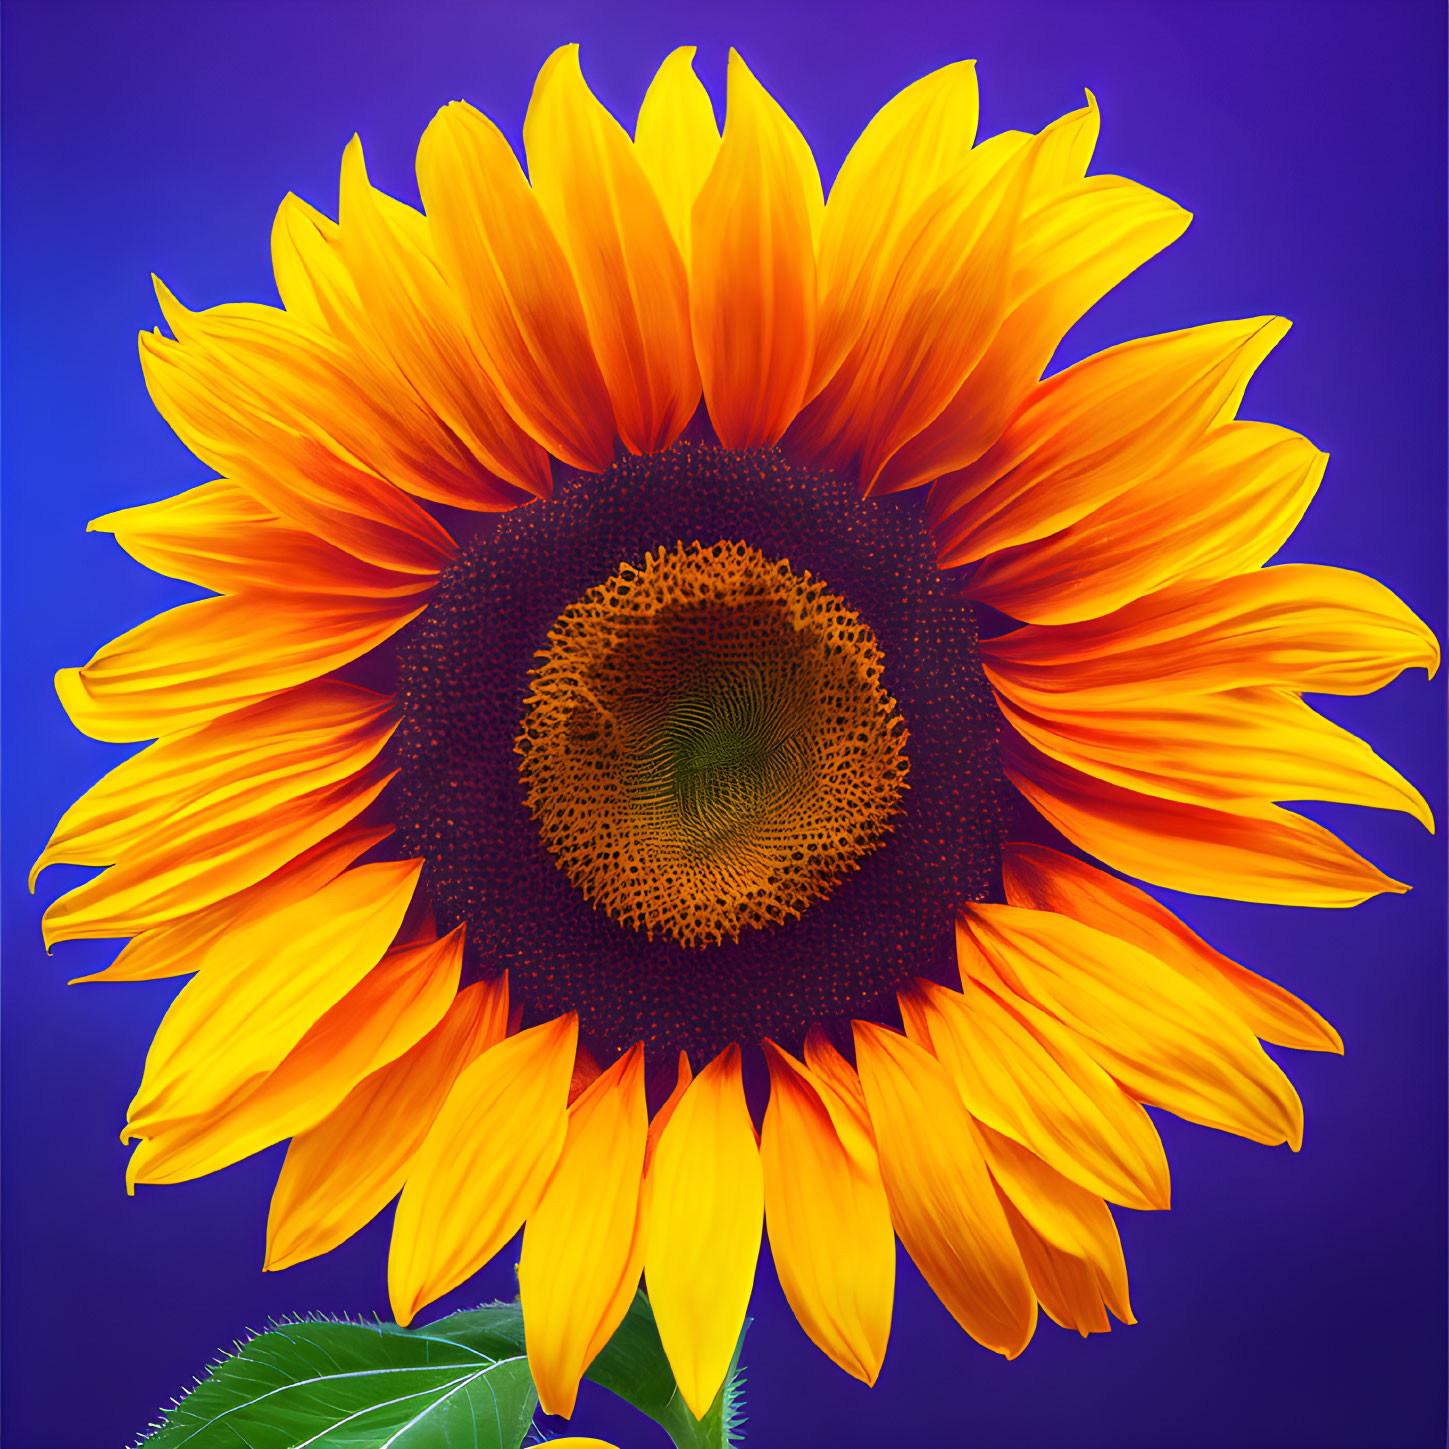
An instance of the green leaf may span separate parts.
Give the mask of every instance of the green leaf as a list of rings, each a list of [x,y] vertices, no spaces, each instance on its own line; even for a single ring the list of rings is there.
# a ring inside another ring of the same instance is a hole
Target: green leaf
[[[144,1441],[147,1449],[334,1449],[520,1449],[538,1403],[525,1358],[505,1331],[490,1338],[481,1321],[473,1325],[476,1344],[439,1337],[432,1328],[413,1332],[385,1324],[307,1320],[280,1324],[245,1343],[164,1416],[163,1424]]]

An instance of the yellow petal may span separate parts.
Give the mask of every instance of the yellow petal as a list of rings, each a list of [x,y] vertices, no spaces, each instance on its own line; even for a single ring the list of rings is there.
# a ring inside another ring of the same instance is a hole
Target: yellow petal
[[[1202,692],[1265,685],[1304,691],[1354,695],[1375,691],[1407,668],[1422,667],[1433,675],[1440,653],[1432,631],[1387,588],[1365,575],[1322,565],[1284,564],[1213,582],[1175,585],[1130,604],[1103,619],[1053,626],[1030,625],[982,645],[983,660],[993,669],[1010,674],[1014,698],[1030,704],[1028,691],[1072,695],[1082,705],[1157,699],[1168,693]]]
[[[889,267],[894,242],[925,201],[958,170],[970,152],[976,133],[978,100],[974,60],[947,65],[913,83],[890,100],[870,121],[840,167],[824,210],[819,265],[821,311],[817,349],[808,395],[814,397],[835,373],[889,289],[894,277]]]
[[[704,1416],[725,1378],[744,1322],[760,1246],[763,1215],[763,1175],[754,1132],[741,1081],[739,1048],[731,1045],[693,1079],[660,1138],[651,1169],[652,1203],[645,1266],[648,1289],[661,1340],[683,1398],[697,1419]]]
[[[635,133],[635,155],[654,189],[687,269],[691,263],[691,217],[695,201],[720,149],[721,140],[710,97],[692,69],[696,47],[684,45],[671,52],[661,64],[641,103]]]
[[[943,565],[957,565],[1055,533],[1125,491],[1145,475],[1175,465],[1211,427],[1232,417],[1254,370],[1290,326],[1282,318],[1260,317],[1241,321],[1221,322],[1125,343],[1088,358],[1039,384],[995,444],[975,463],[941,481],[932,492],[932,518]]]
[[[47,948],[62,940],[135,935],[178,921],[253,886],[357,817],[374,801],[392,777],[375,766],[358,775],[286,801],[240,830],[228,823],[224,814],[206,830],[192,833],[184,816],[155,832],[143,854],[122,861],[56,900],[47,910],[42,925]]]
[[[813,358],[816,314],[816,280],[808,184],[796,164],[799,133],[735,52],[730,52],[728,112],[723,142],[693,209],[691,307],[694,342],[706,402],[715,431],[726,448],[741,449],[774,445],[794,418],[803,400]]]
[[[170,1006],[152,1041],[142,1082],[128,1112],[128,1134],[148,1137],[159,1124],[213,1110],[275,1069],[303,1038],[307,1031],[381,960],[396,935],[416,887],[421,861],[361,865],[346,872],[313,895],[229,935],[225,954],[187,983]]]
[[[378,646],[423,610],[417,601],[300,595],[228,595],[185,604],[150,619],[102,647],[84,667],[59,670],[54,681],[62,705],[77,728],[96,739],[126,744],[178,732],[331,672]]]
[[[1014,734],[1004,736],[1001,747],[1004,772],[1036,809],[1068,839],[1115,870],[1170,889],[1260,903],[1328,907],[1349,907],[1384,891],[1401,893],[1409,888],[1383,874],[1322,826],[1272,804],[1245,815],[1141,794],[1060,764]]]
[[[933,1290],[964,1329],[982,1345],[1013,1358],[1023,1350],[1034,1332],[1037,1303],[981,1154],[978,1135],[945,1068],[918,1045],[873,1023],[854,1022],[858,1067],[879,1149],[882,1175],[897,1233]]]
[[[421,1308],[471,1276],[511,1238],[534,1209],[563,1147],[567,1129],[567,1093],[577,1039],[578,1017],[573,1012],[507,1038],[484,1053],[459,1074],[413,1162],[396,1211],[388,1270],[389,1293],[396,1321],[406,1326]]]
[[[127,981],[161,979],[195,972],[209,961],[231,931],[311,895],[331,881],[367,851],[392,834],[392,826],[366,828],[351,826],[339,830],[285,863],[257,883],[186,916],[146,931],[129,942],[108,969],[72,980],[71,984],[94,981]]]
[[[380,569],[287,522],[233,481],[216,480],[171,498],[106,515],[87,524],[88,531],[111,533],[132,557],[156,572],[191,582],[221,594],[253,590],[390,597],[417,593],[431,587],[431,578]]]
[[[863,1088],[856,1070],[833,1045],[818,1023],[810,1028],[805,1040],[805,1061],[811,1072],[834,1091],[836,1100],[848,1111],[857,1129],[865,1134],[870,1141],[874,1140]]]
[[[1038,1297],[1055,1321],[1083,1333],[1111,1331],[1104,1308],[1109,1307],[1124,1324],[1136,1322],[1131,1310],[1126,1266],[1116,1225],[1104,1201],[1067,1179],[1009,1138],[982,1126],[981,1134],[987,1160],[1002,1197],[1028,1226],[1028,1236],[1022,1233],[1011,1215],[1007,1214]],[[1032,1272],[1033,1259],[1040,1265],[1044,1259],[1054,1272]],[[1048,1294],[1044,1297],[1037,1284],[1043,1280]]]
[[[577,45],[556,50],[540,71],[524,125],[524,140],[533,188],[570,262],[577,283],[593,347],[612,400],[620,436],[632,452],[647,453],[669,447],[691,417],[699,398],[699,382],[690,335],[688,292],[684,266],[659,201],[626,133],[591,94],[580,71]]]
[[[1297,526],[1322,477],[1328,458],[1302,436],[1267,423],[1235,422],[1216,428],[1189,455],[1170,468],[1135,485],[1069,527],[1049,536],[983,559],[971,576],[970,596],[1018,619],[1041,624],[1069,623],[1105,615],[1153,591],[1184,580],[1221,578],[1258,568],[1274,554]]]
[[[1038,845],[1014,842],[1005,848],[1003,870],[1007,904],[1060,913],[1139,947],[1192,980],[1230,1009],[1259,1037],[1279,1045],[1308,1050],[1343,1052],[1339,1034],[1316,1012],[1282,988],[1218,953],[1154,899],[1135,887],[1073,857]]]
[[[900,995],[908,1035],[935,1054],[949,1072],[969,1112],[980,1123],[1015,1140],[1056,1169],[1094,1193],[1138,1209],[1166,1208],[1169,1201],[1169,1171],[1161,1143],[1149,1118],[1069,1032],[1046,1013],[1010,993],[999,995],[963,972],[960,993],[923,981]]]
[[[271,1073],[251,1087],[223,1100],[213,1111],[165,1124],[141,1143],[128,1165],[128,1182],[179,1182],[217,1170],[311,1127],[332,1112],[363,1078],[403,1055],[438,1024],[455,996],[462,963],[462,926],[445,938],[393,950],[354,987],[322,1015]]]
[[[329,1115],[291,1141],[272,1199],[267,1232],[266,1269],[277,1270],[331,1250],[371,1220],[402,1187],[410,1165],[460,1071],[504,1038],[508,1014],[507,980],[503,975],[492,982],[480,982],[458,993],[440,1023],[403,1055],[361,1080]]]
[[[1302,1107],[1292,1085],[1243,1023],[1213,996],[1138,947],[1065,916],[1011,905],[968,906],[960,917],[962,969],[989,978],[992,970],[1015,991],[1076,1031],[1089,1051],[1132,1095],[1185,1118],[1272,1145],[1286,1141],[1296,1150],[1301,1143]],[[990,966],[980,972],[971,945]]]
[[[874,1144],[859,1132],[841,1131],[835,1120],[849,1117],[846,1106],[830,1101],[836,1094],[804,1065],[767,1041],[765,1047],[771,1074],[771,1094],[761,1137],[765,1212],[773,1257],[785,1296],[808,1335],[835,1363],[868,1384],[874,1384],[884,1357],[890,1328],[895,1262],[894,1232]]]
[[[307,793],[355,775],[373,761],[394,730],[392,698],[330,680],[313,682],[155,743],[114,768],[66,811],[32,870],[30,885],[48,864],[110,865],[127,854],[138,856],[214,832],[218,826],[245,831],[256,821]]]
[[[598,472],[613,460],[614,420],[608,394],[591,346],[579,296],[566,258],[509,144],[489,119],[464,102],[453,102],[441,109],[421,138],[417,163],[419,185],[443,273],[463,305],[480,360],[515,420],[549,451],[573,467]]]
[[[638,1284],[638,1263],[634,1263],[633,1281],[625,1284],[638,1213],[648,1122],[645,1098],[643,1048],[636,1045],[580,1095],[569,1111],[568,1133],[559,1160],[525,1229],[518,1273],[530,1368],[544,1412],[568,1417],[572,1415],[580,1379],[592,1358],[589,1349],[596,1337],[605,1341],[617,1327]]]

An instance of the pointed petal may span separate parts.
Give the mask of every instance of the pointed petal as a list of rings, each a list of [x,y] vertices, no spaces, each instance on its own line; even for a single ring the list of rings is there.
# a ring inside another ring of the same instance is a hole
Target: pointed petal
[[[533,1210],[564,1145],[567,1125],[567,1093],[577,1039],[578,1017],[571,1013],[501,1041],[460,1072],[413,1162],[396,1211],[388,1269],[389,1293],[396,1320],[405,1327],[421,1308],[471,1276],[510,1239]]]
[[[967,942],[988,962],[987,981],[992,971],[1015,991],[1076,1031],[1089,1051],[1134,1096],[1190,1120],[1272,1145],[1286,1141],[1296,1150],[1302,1139],[1302,1106],[1290,1082],[1237,1017],[1212,996],[1141,949],[1060,914],[1005,905],[973,905],[959,919],[963,970],[979,971]]]
[[[814,1076],[834,1091],[836,1100],[848,1111],[857,1129],[873,1142],[874,1138],[863,1087],[855,1069],[833,1045],[821,1027],[817,1023],[810,1028],[805,1040],[805,1061]]]
[[[716,433],[726,448],[741,449],[774,445],[794,418],[804,397],[815,347],[816,279],[812,232],[812,198],[796,162],[802,140],[787,116],[755,79],[738,55],[731,51],[727,123],[718,156],[693,209],[693,270],[690,299],[694,341],[705,398]]]
[[[1065,837],[1112,868],[1168,889],[1273,904],[1345,908],[1385,891],[1401,893],[1409,888],[1385,875],[1321,826],[1273,804],[1246,815],[1148,796],[1096,778],[1051,759],[1014,734],[1006,734],[1001,743],[1003,770],[1027,799]]]
[[[268,1223],[266,1269],[277,1270],[327,1252],[367,1224],[401,1188],[410,1166],[460,1071],[504,1038],[508,1008],[505,976],[470,986],[457,995],[439,1024],[407,1052],[360,1081],[340,1104],[314,1126],[293,1137],[273,1195]]]
[[[418,181],[443,273],[462,304],[479,359],[515,420],[550,452],[574,468],[597,472],[613,461],[614,413],[589,339],[582,305],[566,258],[509,144],[489,119],[464,102],[453,102],[440,110],[423,135],[417,158]]]
[[[763,1173],[741,1081],[739,1048],[731,1045],[694,1078],[660,1138],[651,1170],[652,1200],[645,1268],[649,1293],[662,1343],[684,1400],[697,1419],[703,1416],[725,1378],[744,1322],[759,1252],[763,1221]]]
[[[622,1297],[625,1310],[638,1284],[638,1263],[624,1295],[619,1292],[630,1265],[630,1252],[638,1215],[648,1121],[644,1090],[643,1049],[636,1045],[580,1095],[570,1110],[567,1137],[556,1167],[526,1226],[518,1272],[530,1368],[544,1412],[569,1417],[573,1411],[579,1382],[591,1359],[590,1347],[596,1336],[606,1340],[622,1318],[622,1309],[605,1332],[605,1323]]]
[[[873,1142],[850,1126],[849,1110],[803,1064],[767,1041],[765,1047],[771,1074],[771,1094],[761,1138],[765,1211],[773,1257],[786,1297],[808,1335],[834,1362],[869,1385],[876,1381],[889,1337],[894,1284],[895,1246],[890,1211]],[[844,1134],[836,1124],[843,1117]]]
[[[420,613],[425,604],[415,599],[369,599],[297,594],[288,596],[237,595],[206,598],[162,613],[106,644],[83,667],[59,670],[54,681],[62,705],[77,728],[93,738],[120,743],[136,742],[192,728],[210,719],[331,672],[376,647]]]
[[[635,153],[654,190],[688,271],[691,264],[691,220],[694,204],[720,150],[721,138],[710,98],[693,69],[696,47],[682,45],[662,62],[641,103],[635,133]]]
[[[1158,902],[1139,889],[1073,857],[1035,844],[1013,843],[1006,847],[1003,865],[1007,904],[1060,913],[1139,947],[1181,973],[1222,1002],[1259,1037],[1282,1046],[1342,1053],[1343,1047],[1337,1032],[1314,1010],[1282,988],[1219,954]]]
[[[397,933],[417,883],[422,862],[410,861],[357,866],[307,898],[230,935],[225,956],[183,986],[158,1028],[147,1056],[145,1074],[128,1113],[128,1134],[145,1137],[167,1121],[211,1111],[276,1068],[313,1025],[381,960]]]
[[[982,1157],[979,1135],[944,1067],[918,1045],[873,1023],[854,1022],[858,1066],[880,1153],[882,1175],[897,1233],[933,1290],[965,1330],[981,1344],[1013,1358],[1028,1344],[1035,1326],[1036,1301]]]
[[[901,1008],[909,1036],[935,1055],[948,1070],[967,1109],[978,1122],[1018,1142],[1054,1168],[1096,1194],[1138,1209],[1166,1208],[1169,1201],[1169,1172],[1162,1144],[1148,1116],[1059,1022],[1010,992],[998,996],[963,971],[960,993],[922,981],[901,995]]]
[[[594,349],[610,393],[620,435],[632,452],[646,453],[668,448],[689,420],[699,399],[699,380],[691,344],[686,273],[661,206],[625,132],[588,90],[579,66],[577,45],[556,50],[540,71],[523,129],[532,186],[573,268]]]

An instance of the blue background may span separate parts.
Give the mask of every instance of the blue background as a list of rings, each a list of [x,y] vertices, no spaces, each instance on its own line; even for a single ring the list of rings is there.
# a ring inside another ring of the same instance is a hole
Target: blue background
[[[5,1444],[12,1449],[108,1449],[125,1444],[237,1332],[285,1310],[385,1311],[386,1216],[329,1257],[273,1277],[258,1271],[276,1149],[200,1182],[124,1196],[117,1130],[173,984],[65,987],[115,952],[103,942],[40,950],[39,905],[81,877],[56,869],[30,900],[23,874],[61,810],[123,752],[76,735],[54,701],[50,673],[186,594],[82,529],[91,516],[190,487],[206,476],[147,404],[133,336],[158,320],[147,275],[155,268],[190,305],[273,297],[266,244],[274,207],[289,188],[332,211],[341,147],[359,129],[376,183],[413,199],[412,148],[436,107],[463,95],[517,137],[535,69],[557,43],[578,39],[593,87],[629,125],[656,63],[677,43],[699,43],[701,74],[718,97],[731,42],[802,124],[828,181],[863,122],[897,89],[945,61],[979,57],[985,130],[1040,126],[1096,90],[1105,118],[1097,165],[1165,191],[1198,215],[1185,239],[1123,286],[1066,340],[1064,361],[1127,337],[1222,318],[1281,311],[1298,325],[1251,386],[1245,413],[1297,427],[1334,455],[1322,493],[1284,557],[1350,566],[1383,578],[1443,633],[1444,12],[1437,2],[1156,3],[508,4],[7,0],[4,15],[4,800]],[[869,1392],[819,1356],[790,1317],[767,1262],[761,1265],[747,1350],[751,1445],[1199,1448],[1405,1449],[1443,1443],[1445,1147],[1441,857],[1438,846],[1405,816],[1315,807],[1313,811],[1416,891],[1343,913],[1174,900],[1170,903],[1220,947],[1303,993],[1343,1030],[1346,1059],[1283,1053],[1307,1103],[1308,1137],[1299,1157],[1161,1118],[1175,1177],[1171,1214],[1120,1214],[1140,1326],[1084,1342],[1046,1323],[1022,1359],[1010,1365],[964,1338],[903,1256],[892,1345],[878,1387]],[[1442,816],[1441,690],[1416,675],[1373,697],[1325,704],[1415,779]],[[638,1449],[665,1444],[660,1433],[587,1386],[574,1424]],[[509,1291],[508,1255],[440,1307]]]

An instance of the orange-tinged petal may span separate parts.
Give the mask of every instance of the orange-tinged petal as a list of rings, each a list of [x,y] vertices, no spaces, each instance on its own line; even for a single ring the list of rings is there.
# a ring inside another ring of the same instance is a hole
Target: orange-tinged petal
[[[199,970],[231,931],[313,894],[392,833],[392,826],[364,828],[349,825],[306,849],[255,884],[168,924],[150,929],[130,941],[105,970],[73,979],[71,983],[162,979]]]
[[[464,102],[453,102],[440,110],[423,135],[417,158],[418,180],[441,270],[462,305],[478,358],[516,422],[551,453],[575,468],[599,472],[613,460],[614,419],[608,393],[589,339],[583,308],[566,258],[508,142],[489,119]]]
[[[402,923],[418,879],[422,862],[407,861],[358,866],[344,873],[309,897],[229,934],[225,950],[206,971],[193,977],[172,1002],[152,1041],[142,1082],[128,1112],[128,1135],[147,1136],[167,1122],[212,1111],[277,1067],[312,1027],[382,959]]]
[[[249,594],[214,597],[179,606],[141,624],[101,648],[85,666],[58,671],[54,680],[60,701],[76,727],[93,738],[120,743],[138,742],[181,731],[328,673],[378,646],[423,610],[417,598],[381,599],[304,594],[282,596]]]
[[[675,1084],[665,1101],[651,1119],[647,1138],[645,1167],[646,1173],[650,1170],[659,1140],[688,1088],[693,1077],[687,1053],[681,1051],[677,1065]]]
[[[658,198],[687,270],[691,264],[691,219],[694,203],[719,152],[721,140],[710,97],[692,69],[696,47],[682,45],[662,62],[641,103],[635,133],[635,153]]]
[[[909,1036],[932,1051],[949,1072],[969,1112],[980,1123],[1019,1142],[1038,1157],[1094,1193],[1138,1209],[1166,1208],[1169,1201],[1169,1170],[1160,1140],[1146,1113],[1071,1034],[1046,1013],[1007,992],[999,996],[964,972],[960,993],[923,981],[901,995],[902,1012]]]
[[[534,190],[570,262],[577,283],[593,347],[611,397],[620,435],[632,452],[646,453],[668,448],[692,416],[701,392],[690,334],[687,282],[683,263],[659,201],[628,136],[590,92],[579,68],[578,47],[570,44],[553,53],[539,73],[524,125],[524,141]]]
[[[1342,1052],[1342,1040],[1330,1024],[1294,995],[1215,951],[1162,905],[1137,888],[1071,856],[1035,844],[1011,843],[1005,849],[1003,868],[1007,904],[1063,914],[1137,946],[1183,974],[1227,1006],[1259,1037],[1279,1045],[1308,1050]]]
[[[373,761],[394,730],[390,697],[331,680],[310,683],[153,744],[110,771],[65,812],[32,870],[30,885],[48,864],[110,865],[126,854],[146,855],[155,840],[178,841],[208,833],[224,822],[228,828],[245,830],[251,822],[309,792],[353,776]]]
[[[410,1166],[460,1071],[504,1038],[508,1012],[507,976],[474,984],[458,994],[437,1026],[408,1051],[362,1080],[326,1118],[293,1138],[273,1195],[267,1230],[266,1269],[280,1269],[329,1251],[370,1221],[401,1188]]]
[[[1385,586],[1364,575],[1323,565],[1283,564],[1212,582],[1178,584],[1131,603],[1102,619],[1052,626],[1030,625],[982,644],[983,661],[1010,681],[1014,699],[1030,705],[1033,694],[1070,694],[1078,704],[1155,700],[1168,693],[1201,692],[1266,685],[1302,691],[1356,695],[1377,690],[1407,668],[1423,667],[1432,675],[1439,662],[1439,647],[1430,628]]]
[[[917,210],[966,160],[976,135],[978,95],[974,60],[945,66],[908,86],[879,110],[850,150],[835,179],[824,212],[819,256],[820,316],[817,349],[808,395],[814,397],[834,374],[879,306],[894,279],[888,264],[894,243]]]
[[[1032,1337],[1036,1319],[1036,1300],[981,1154],[979,1136],[945,1068],[920,1046],[881,1026],[857,1021],[854,1026],[858,1067],[879,1149],[882,1175],[897,1233],[937,1296],[967,1332],[985,1346],[1012,1358],[1020,1353]]]
[[[1076,1031],[1089,1051],[1134,1096],[1188,1119],[1272,1145],[1287,1141],[1296,1151],[1301,1142],[1302,1108],[1294,1088],[1244,1024],[1215,997],[1140,948],[1066,916],[1012,905],[970,905],[959,917],[958,932],[1012,989]],[[975,957],[963,942],[961,969],[976,972]]]
[[[377,798],[392,776],[376,765],[360,774],[285,801],[238,831],[223,813],[206,831],[192,831],[184,817],[156,830],[144,853],[124,860],[57,899],[46,911],[42,926],[47,949],[62,940],[137,935],[179,920],[251,887],[356,818]]]
[[[818,1081],[805,1065],[766,1041],[771,1077],[771,1094],[761,1137],[765,1213],[773,1256],[785,1296],[808,1335],[834,1362],[869,1385],[875,1383],[889,1337],[894,1286],[895,1248],[891,1216],[873,1143],[858,1131],[840,1132],[836,1118],[850,1119],[843,1104],[831,1111],[832,1088]]]
[[[1059,531],[1125,491],[1145,475],[1171,466],[1188,453],[1206,431],[1233,416],[1253,371],[1289,329],[1282,318],[1262,317],[1216,323],[1125,343],[1088,358],[1040,383],[995,444],[976,462],[936,484],[930,507],[943,566],[955,566]]]
[[[518,1273],[531,1372],[545,1412],[568,1417],[572,1414],[580,1380],[593,1356],[589,1351],[596,1338],[606,1342],[622,1318],[638,1284],[639,1266],[635,1260],[632,1281],[626,1283],[638,1213],[648,1124],[645,1096],[643,1048],[636,1045],[580,1095],[570,1110],[567,1136],[559,1160],[525,1229]]]
[[[1105,615],[1147,594],[1184,580],[1223,578],[1263,566],[1292,533],[1321,481],[1328,457],[1300,435],[1264,422],[1233,422],[1212,430],[1195,450],[1172,467],[1133,486],[1063,531],[984,558],[970,576],[970,596],[1019,620],[1043,624],[1069,623]]]
[[[1191,216],[1170,200],[1122,177],[1096,176],[1067,185],[1023,216],[1016,240],[1010,304],[999,329],[981,359],[934,421],[902,446],[885,464],[875,487],[878,492],[896,491],[925,483],[975,462],[997,440],[1011,417],[1040,378],[1063,335],[1111,289],[1182,234]]]
[[[406,1053],[439,1023],[455,996],[462,963],[462,926],[443,939],[394,949],[351,990],[324,1013],[271,1073],[250,1088],[223,1099],[213,1111],[166,1123],[147,1135],[128,1163],[127,1183],[178,1182],[213,1172],[310,1127],[331,1113],[363,1078]]]
[[[1063,1176],[1009,1138],[982,1126],[981,1133],[988,1164],[1003,1198],[1026,1223],[1031,1237],[1024,1236],[1009,1213],[1008,1217],[1037,1295],[1055,1321],[1086,1334],[1111,1330],[1103,1307],[1109,1307],[1123,1323],[1133,1323],[1126,1266],[1116,1225],[1105,1202]],[[1033,1271],[1033,1263],[1045,1259],[1055,1272]],[[1048,1291],[1044,1297],[1038,1282]]]
[[[459,1074],[413,1162],[396,1211],[388,1267],[389,1293],[396,1321],[406,1326],[421,1308],[471,1276],[513,1236],[537,1204],[562,1149],[567,1132],[567,1094],[577,1040],[578,1018],[570,1013],[505,1039],[485,1052]]]
[[[796,162],[797,130],[735,52],[730,53],[728,111],[722,146],[693,208],[691,306],[694,343],[706,402],[715,431],[726,448],[743,449],[774,445],[794,418],[805,395],[814,352],[816,311],[816,273],[812,234],[812,199]]]
[[[834,1091],[836,1098],[849,1112],[857,1128],[873,1141],[873,1134],[863,1088],[856,1070],[838,1051],[817,1023],[808,1030],[805,1042],[805,1061],[811,1072]]]
[[[644,1270],[660,1338],[684,1400],[697,1419],[704,1415],[724,1380],[742,1330],[759,1252],[763,1221],[763,1172],[741,1080],[739,1048],[731,1045],[693,1079],[660,1138],[651,1169],[651,1208]]]
[[[1147,795],[1098,779],[1050,758],[1014,734],[1002,737],[1003,770],[1031,804],[1068,839],[1112,868],[1165,888],[1260,903],[1328,907],[1351,906],[1382,892],[1401,893],[1409,888],[1385,875],[1322,826],[1272,804],[1245,815]]]
[[[171,498],[105,515],[87,524],[88,531],[112,533],[127,553],[152,570],[221,593],[269,590],[385,598],[414,594],[431,587],[432,578],[381,569],[289,523],[232,480],[215,480]]]

